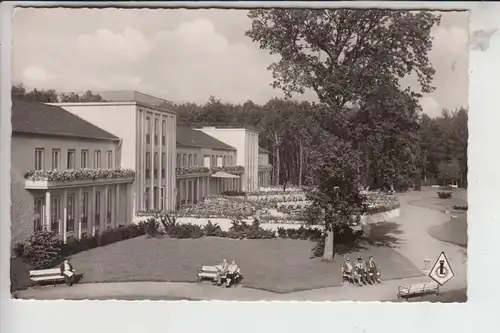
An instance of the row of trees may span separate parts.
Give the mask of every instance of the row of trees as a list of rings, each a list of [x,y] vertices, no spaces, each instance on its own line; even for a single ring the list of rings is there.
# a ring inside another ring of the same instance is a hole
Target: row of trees
[[[22,83],[21,84],[13,85],[11,92],[12,99],[19,100],[35,102],[48,103],[80,102],[99,102],[104,101],[100,95],[89,90],[81,94],[73,92],[68,93],[64,93],[58,92],[53,89],[46,90],[40,89],[27,90]]]

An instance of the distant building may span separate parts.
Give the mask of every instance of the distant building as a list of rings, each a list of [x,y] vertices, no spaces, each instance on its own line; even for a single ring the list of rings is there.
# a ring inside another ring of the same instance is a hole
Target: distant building
[[[24,240],[36,230],[44,228],[55,232],[65,241],[70,238],[80,238],[83,234],[92,235],[107,228],[130,224],[132,220],[132,198],[134,177],[133,172],[119,169],[121,162],[121,141],[118,137],[70,113],[59,107],[36,103],[13,101],[12,112],[11,183],[11,219],[12,243]]]
[[[168,105],[168,101],[133,91],[122,91],[120,92],[98,92],[107,102],[94,102],[60,103],[55,104],[104,129],[123,139],[122,146],[122,167],[135,169],[136,173],[136,180],[134,186],[134,211],[150,209],[173,211],[176,206],[176,177],[175,173],[176,163],[175,157],[176,145],[176,117],[175,113],[159,105]]]
[[[270,152],[266,149],[259,147],[258,168],[258,184],[259,188],[262,187],[266,187],[271,185],[271,173],[272,167],[269,163],[269,156]]]
[[[241,187],[240,178],[239,174],[243,174],[243,167],[238,168],[236,164],[237,160],[237,153],[235,148],[222,142],[207,134],[201,131],[195,130],[187,126],[179,125],[176,132],[177,152],[176,160],[177,186],[178,191],[177,196],[177,202],[178,206],[182,204],[193,204],[208,197],[219,194],[225,191],[238,191]]]
[[[223,142],[236,148],[237,154],[236,164],[244,167],[244,172],[241,179],[241,190],[246,192],[258,190],[258,152],[259,148],[258,139],[258,133],[256,130],[244,128],[233,128],[211,127],[205,127],[197,129]]]

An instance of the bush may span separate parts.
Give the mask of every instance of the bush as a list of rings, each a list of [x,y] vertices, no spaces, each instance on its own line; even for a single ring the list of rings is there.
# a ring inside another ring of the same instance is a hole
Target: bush
[[[150,237],[157,237],[160,233],[159,229],[160,225],[159,221],[154,217],[153,218],[149,218],[144,224],[145,232],[146,235]]]
[[[204,235],[209,236],[217,236],[217,233],[221,231],[221,230],[220,226],[216,223],[214,224],[209,220],[207,224],[203,227],[203,231]]]
[[[137,225],[120,226],[116,228],[108,228],[101,233],[94,236],[82,235],[81,239],[73,238],[68,238],[65,245],[54,232],[46,231],[37,231],[32,235],[28,241],[15,244],[13,251],[15,255],[21,258],[36,269],[43,269],[52,267],[60,261],[65,256],[71,255],[94,248],[114,243],[119,241],[144,235],[146,226],[142,223]]]
[[[40,231],[35,231],[27,241],[21,245],[16,245],[15,248],[17,252],[24,261],[32,266],[36,269],[47,269],[54,265],[55,262],[63,256],[63,244],[61,240],[57,238],[57,233],[50,231],[42,230]]]
[[[439,198],[444,199],[448,199],[452,197],[452,192],[437,192]]]
[[[468,210],[468,206],[460,206],[457,205],[453,206],[453,209],[456,210],[466,211]]]

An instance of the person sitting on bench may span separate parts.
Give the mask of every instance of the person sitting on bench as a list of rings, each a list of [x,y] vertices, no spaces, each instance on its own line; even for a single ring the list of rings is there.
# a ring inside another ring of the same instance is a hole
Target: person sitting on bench
[[[357,259],[357,263],[355,264],[355,268],[357,275],[358,275],[360,284],[367,284],[368,282],[367,276],[368,276],[366,268],[363,262],[363,260],[361,257]]]
[[[214,280],[214,284],[218,285],[219,287],[222,283],[222,279],[225,275],[227,271],[228,267],[227,259],[223,259],[223,261],[220,266],[219,270]]]
[[[366,265],[368,273],[368,278],[374,283],[381,283],[380,276],[380,272],[377,267],[377,265],[375,261],[373,256],[370,256],[368,262],[367,260]]]
[[[232,261],[231,265],[229,265],[226,275],[226,287],[228,288],[235,284],[239,274],[239,270],[238,265],[234,262],[236,261]]]
[[[72,286],[74,282],[75,278],[74,271],[73,267],[69,261],[70,260],[66,258],[62,264],[60,265],[61,275],[63,275],[66,284],[70,286]]]
[[[342,266],[342,276],[343,280],[347,280],[352,283],[356,282],[354,281],[355,279],[353,275],[354,268],[350,260],[350,258],[346,258],[344,263]]]

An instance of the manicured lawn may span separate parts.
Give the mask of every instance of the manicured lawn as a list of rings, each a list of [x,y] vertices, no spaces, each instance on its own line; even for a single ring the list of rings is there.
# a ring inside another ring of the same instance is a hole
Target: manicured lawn
[[[441,199],[437,197],[427,197],[416,200],[410,201],[410,204],[417,206],[443,211],[449,211],[451,215],[457,216],[456,218],[450,219],[448,222],[429,228],[429,234],[439,240],[464,247],[467,247],[467,242],[468,238],[467,231],[467,211],[454,211],[452,206],[466,206],[467,204],[466,200],[464,200],[466,192],[462,190],[456,194],[454,191],[452,198],[448,199]]]
[[[457,245],[464,247],[467,247],[468,236],[467,233],[467,214],[462,214],[457,216],[457,218],[451,220],[443,224],[435,226],[429,228],[429,234],[435,238],[439,240]]]
[[[309,241],[277,239],[267,240],[238,240],[210,237],[195,239],[146,238],[145,236],[82,252],[73,256],[72,263],[78,271],[84,272],[83,282],[154,281],[195,282],[197,269],[203,265],[211,265],[219,263],[222,259],[235,260],[241,268],[244,276],[242,286],[278,292],[287,292],[341,285],[340,268],[344,254],[353,259],[361,256],[365,259],[370,255],[374,255],[385,279],[390,279],[419,276],[421,272],[405,258],[389,247],[364,245],[352,250],[346,249],[338,249],[343,254],[337,256],[334,262],[323,262],[317,258],[311,259],[312,249],[315,243]]]

